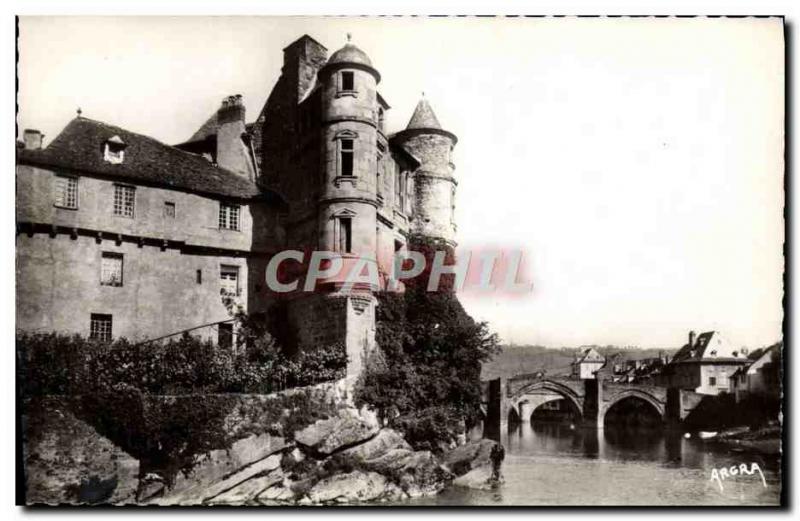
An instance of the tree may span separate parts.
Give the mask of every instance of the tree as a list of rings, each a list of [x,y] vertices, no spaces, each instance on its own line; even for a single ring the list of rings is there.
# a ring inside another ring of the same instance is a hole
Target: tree
[[[368,362],[357,389],[356,403],[372,406],[385,421],[405,434],[408,441],[418,449],[438,449],[449,442],[463,429],[465,424],[478,416],[481,398],[480,375],[482,364],[499,351],[497,336],[489,332],[487,323],[474,321],[462,307],[452,289],[452,280],[445,280],[438,291],[427,292],[428,269],[419,276],[408,282],[404,293],[379,293],[376,320],[376,340],[381,349]],[[442,242],[418,238],[412,243],[412,248],[423,253],[429,267],[435,252],[445,248],[450,262],[454,260],[452,249]]]

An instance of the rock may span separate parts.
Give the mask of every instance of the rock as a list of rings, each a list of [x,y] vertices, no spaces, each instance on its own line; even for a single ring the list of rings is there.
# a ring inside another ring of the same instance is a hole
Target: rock
[[[277,454],[274,454],[247,467],[232,475],[216,483],[207,489],[204,494],[205,498],[210,499],[214,498],[221,494],[241,485],[242,484],[257,477],[263,477],[280,468],[281,456]],[[262,487],[254,492],[253,496],[260,492],[270,485],[266,484]],[[282,472],[276,481],[274,477],[272,482],[277,481],[282,479]]]
[[[204,503],[226,492],[255,477],[259,477],[279,468],[281,459],[281,454],[273,454],[268,457],[239,469],[230,475],[210,484],[204,483],[176,492],[172,491],[163,497],[156,499],[153,503],[164,506],[171,505],[195,505]],[[254,496],[269,485],[265,485],[260,489],[254,492]]]
[[[294,461],[299,462],[301,462],[305,460],[305,456],[301,450],[297,448],[294,448],[291,452],[290,454]]]
[[[313,486],[306,496],[313,503],[326,503],[335,502],[346,503],[368,501],[373,501],[386,498],[391,499],[402,497],[402,493],[397,486],[390,482],[383,476],[374,472],[355,471],[345,474],[340,474],[324,479]]]
[[[356,411],[352,414],[350,409],[346,409],[339,416],[324,420],[320,420],[294,434],[295,440],[300,446],[317,456],[327,456],[339,450],[344,449],[365,441],[376,435],[378,431],[378,423],[361,418]]]
[[[465,444],[447,452],[443,458],[443,466],[449,471],[457,476],[463,475],[475,468],[485,465],[491,465],[491,461],[490,456],[492,449],[498,443],[492,440],[485,439],[478,441]]]
[[[24,440],[23,452],[26,484],[25,504],[131,504],[135,502],[139,483],[139,462],[85,422],[79,419],[70,411],[68,401],[58,398],[47,398],[31,402],[22,420]]]
[[[394,449],[401,449],[411,451],[411,447],[405,440],[400,433],[391,429],[381,429],[375,437],[363,443],[342,451],[343,456],[350,457],[357,461],[371,460],[379,457]]]
[[[261,493],[277,484],[282,483],[284,478],[284,474],[279,468],[267,474],[251,478],[216,496],[205,502],[214,505],[238,505],[245,504],[252,501]]]
[[[458,477],[453,481],[453,485],[456,486],[467,488],[483,490],[490,490],[493,488],[491,482],[492,470],[490,465],[481,465]]]
[[[433,495],[441,491],[453,476],[439,464],[433,454],[428,451],[415,451],[402,447],[393,448],[376,458],[364,460],[358,464],[369,471],[377,472],[385,476],[390,476],[399,483],[406,494],[411,497]]]
[[[254,435],[237,441],[227,450],[222,449],[213,451],[203,456],[188,476],[179,473],[172,488],[166,492],[159,502],[165,502],[169,504],[175,504],[171,498],[178,498],[182,501],[193,500],[197,505],[204,497],[203,490],[228,476],[232,475],[256,462],[260,461],[289,447],[283,437],[276,437],[265,433],[258,436]]]
[[[162,477],[154,473],[148,473],[147,475],[140,479],[137,494],[137,501],[144,501],[163,496],[166,489]]]
[[[280,483],[272,486],[266,489],[255,498],[257,502],[265,504],[285,502],[294,500],[295,495],[291,488],[284,486],[284,483]]]
[[[430,451],[419,451],[413,453],[405,459],[401,471],[401,484],[405,492],[411,497],[429,496],[439,493],[453,477],[451,473],[442,467]]]

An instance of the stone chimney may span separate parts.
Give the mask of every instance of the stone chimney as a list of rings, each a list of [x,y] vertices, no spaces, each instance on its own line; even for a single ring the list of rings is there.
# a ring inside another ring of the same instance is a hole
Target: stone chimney
[[[42,148],[42,144],[44,135],[38,130],[30,129],[25,129],[23,137],[24,141],[24,148],[30,150],[39,150]]]
[[[284,62],[282,70],[283,79],[289,83],[285,86],[290,90],[286,93],[291,96],[292,104],[298,103],[314,85],[318,71],[324,66],[327,60],[327,49],[308,35],[304,35],[284,49]]]
[[[694,346],[695,334],[695,332],[694,331],[690,331],[688,335],[688,344],[690,348]]]
[[[251,155],[243,139],[246,133],[245,124],[245,108],[243,104],[241,95],[225,97],[217,113],[216,162],[218,166],[246,177],[254,181],[254,167],[251,159]]]

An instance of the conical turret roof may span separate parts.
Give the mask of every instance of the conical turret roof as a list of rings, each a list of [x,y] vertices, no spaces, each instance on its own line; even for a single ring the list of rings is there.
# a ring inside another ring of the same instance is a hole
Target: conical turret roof
[[[423,97],[418,103],[412,116],[406,128],[407,130],[416,129],[432,129],[443,130],[436,116],[426,98]]]

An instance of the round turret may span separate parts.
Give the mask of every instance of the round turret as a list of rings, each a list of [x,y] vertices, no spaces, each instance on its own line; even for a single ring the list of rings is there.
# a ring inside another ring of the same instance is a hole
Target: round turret
[[[376,176],[377,162],[376,155],[378,102],[376,89],[380,76],[365,53],[349,42],[343,48],[335,52],[318,73],[322,118],[322,186],[319,203],[319,220],[320,246],[325,249],[374,259],[376,252],[377,197]]]
[[[414,189],[415,193],[412,226],[412,232],[426,237],[442,239],[454,245],[456,228],[454,215],[456,187],[457,183],[453,175],[452,151],[458,138],[452,133],[442,128],[427,100],[423,98],[418,104],[405,130],[398,133],[392,138],[394,142],[401,145],[420,161],[420,165],[414,174]]]

